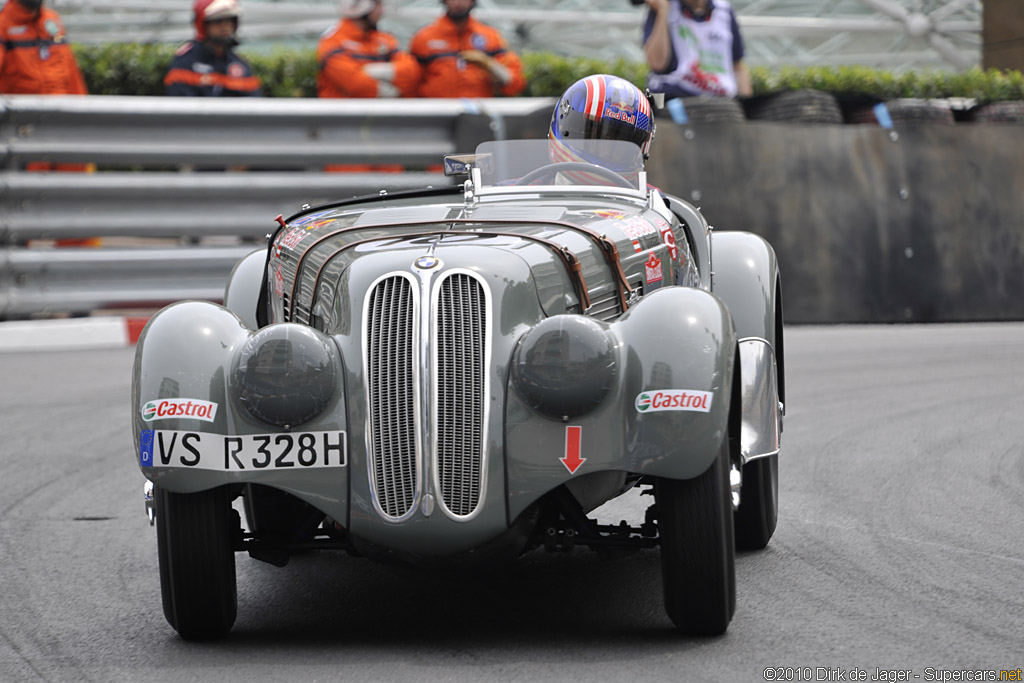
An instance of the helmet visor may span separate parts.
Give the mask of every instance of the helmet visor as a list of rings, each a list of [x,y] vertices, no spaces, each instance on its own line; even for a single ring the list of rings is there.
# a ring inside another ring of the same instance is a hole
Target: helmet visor
[[[557,123],[559,133],[558,137],[562,142],[571,143],[579,142],[580,138],[588,140],[620,140],[630,142],[642,150],[650,137],[650,133],[642,127],[638,127],[636,120],[637,114],[625,112],[620,113],[624,120],[615,119],[616,112],[607,113],[599,119],[595,119],[582,112],[568,110]],[[578,133],[574,135],[572,131],[582,131],[582,134]]]

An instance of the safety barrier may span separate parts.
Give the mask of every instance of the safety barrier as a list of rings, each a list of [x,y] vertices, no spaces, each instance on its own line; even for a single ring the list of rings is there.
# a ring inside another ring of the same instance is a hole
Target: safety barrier
[[[543,98],[479,100],[212,100],[130,97],[11,97],[0,97],[0,131],[4,146],[0,172],[0,320],[61,313],[82,314],[105,308],[148,308],[183,298],[219,299],[230,268],[239,257],[260,246],[278,214],[290,215],[302,206],[364,194],[452,182],[434,169],[444,153],[473,150],[483,140],[543,136],[554,100]],[[786,320],[801,323],[1024,320],[1024,192],[1024,126],[1020,123],[959,123],[955,126],[895,121],[889,130],[877,124],[795,125],[772,121],[700,122],[695,115],[685,126],[661,117],[648,170],[651,183],[697,204],[716,228],[752,230],[766,237],[776,248],[784,277]],[[32,173],[20,169],[32,162],[97,163],[97,173]],[[405,172],[323,172],[326,164],[401,165]],[[98,248],[54,248],[65,239],[102,237]]]
[[[438,169],[445,153],[472,151],[480,141],[541,135],[554,100],[547,98],[475,100],[431,100],[197,99],[146,97],[7,96],[0,98],[0,135],[3,141],[0,182],[0,320],[46,314],[83,314],[102,308],[154,306],[183,298],[219,299],[230,268],[240,256],[260,246],[278,214],[290,215],[303,206],[365,194],[451,183]],[[52,164],[94,164],[96,172],[33,172],[24,169],[40,162]],[[100,238],[99,247],[79,248],[53,246],[88,238]],[[341,165],[345,172],[325,172],[323,168]]]

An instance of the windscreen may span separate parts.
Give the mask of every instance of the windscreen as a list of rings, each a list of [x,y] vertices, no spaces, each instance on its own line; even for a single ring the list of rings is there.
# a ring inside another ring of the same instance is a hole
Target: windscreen
[[[638,172],[644,169],[641,149],[634,143],[621,140],[584,140],[568,142],[535,139],[494,141],[482,143],[476,150],[477,156],[489,155],[488,163],[480,165],[483,185],[545,184],[560,185],[570,184],[585,185],[623,185],[622,181],[616,182],[615,175],[636,187]]]

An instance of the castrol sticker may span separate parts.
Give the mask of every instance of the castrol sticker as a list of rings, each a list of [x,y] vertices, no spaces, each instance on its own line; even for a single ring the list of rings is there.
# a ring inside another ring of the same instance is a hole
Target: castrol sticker
[[[162,419],[183,418],[196,419],[209,422],[214,422],[219,404],[196,399],[175,398],[173,399],[164,399],[147,402],[142,409],[142,417],[144,421],[149,422]]]
[[[653,390],[640,393],[636,398],[635,405],[637,412],[642,413],[665,411],[677,411],[710,412],[713,398],[712,392],[693,390]]]

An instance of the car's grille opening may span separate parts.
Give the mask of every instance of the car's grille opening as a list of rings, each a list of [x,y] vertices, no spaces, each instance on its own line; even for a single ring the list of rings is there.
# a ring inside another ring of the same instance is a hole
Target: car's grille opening
[[[612,321],[622,314],[622,309],[618,290],[611,289],[603,295],[597,296],[592,295],[591,306],[587,311],[587,315],[606,322]]]
[[[368,376],[370,404],[369,408],[375,493],[382,512],[389,517],[400,518],[411,510],[415,500],[417,478],[414,364],[415,360],[415,310],[412,285],[406,278],[396,276],[385,279],[375,286],[369,298],[366,329]]]
[[[436,311],[437,319],[436,359],[437,377],[436,436],[438,480],[443,503],[452,514],[462,517],[471,514],[480,503],[483,461],[483,431],[485,392],[487,321],[485,292],[480,282],[468,274],[456,273],[443,280],[439,291]]]

